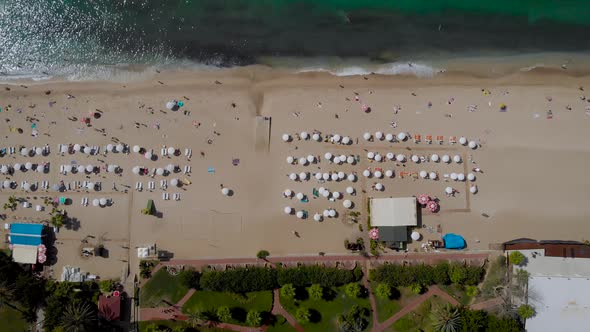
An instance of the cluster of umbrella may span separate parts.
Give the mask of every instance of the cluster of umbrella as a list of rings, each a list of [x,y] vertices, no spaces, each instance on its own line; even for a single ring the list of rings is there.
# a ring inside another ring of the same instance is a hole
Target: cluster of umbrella
[[[374,139],[375,139],[379,141],[385,140],[389,142],[402,141],[403,141],[407,140],[409,136],[407,133],[403,132],[398,133],[397,135],[389,133],[385,134],[381,131],[377,131],[374,135]],[[373,135],[368,132],[363,133],[363,138],[367,141],[372,141],[373,139]]]
[[[457,191],[451,187],[446,187],[445,189],[445,193],[449,195],[452,195]],[[475,194],[478,192],[478,188],[477,185],[471,185],[469,189],[470,193]]]
[[[327,161],[339,164],[346,163],[348,163],[352,165],[356,164],[356,159],[351,155],[347,156],[345,155],[333,155],[332,153],[328,152],[324,154],[324,157]]]
[[[464,137],[463,136],[459,138],[459,143],[464,146],[467,146],[472,149],[477,149],[479,145],[479,143],[473,140],[469,141]]]
[[[385,172],[378,170],[374,171],[376,172],[371,172],[371,170],[367,169],[366,168],[363,172],[363,176],[367,178],[370,178],[374,176],[376,178],[383,178],[384,175],[386,178],[390,178],[394,176],[394,171],[390,170],[386,170]]]
[[[440,208],[440,207],[436,199],[430,197],[430,196],[426,194],[422,194],[418,196],[417,200],[419,204],[423,207],[427,207],[429,211],[434,212],[438,212]]]
[[[314,174],[315,179],[319,181],[341,181],[345,179],[349,180],[350,182],[354,182],[358,179],[356,177],[353,173],[347,174],[342,171],[338,172],[331,172],[321,173],[319,172]],[[290,180],[295,181],[308,181],[310,178],[310,174],[307,172],[302,172],[298,174],[296,173],[291,173],[289,176]]]
[[[13,166],[9,165],[4,165],[0,166],[0,173],[5,174],[10,173],[17,170],[23,172],[31,170],[35,170],[39,172],[44,172],[45,164],[43,164],[43,167],[38,167],[38,165],[30,162],[27,162],[23,164],[19,163],[15,163]]]
[[[112,145],[114,144],[107,144],[106,148],[107,152],[115,152],[122,153],[126,151],[127,147],[122,144]]]
[[[37,155],[41,156],[46,155],[46,150],[40,147],[28,148],[24,147],[20,149],[20,154],[23,156],[27,157],[31,157]]]
[[[335,134],[330,137],[330,142],[334,143],[346,145],[352,144],[352,139],[348,136],[344,136],[337,134]],[[303,140],[312,140],[318,142],[322,142],[322,137],[320,133],[316,132],[312,134],[306,131],[302,131],[298,136]],[[285,142],[291,142],[293,138],[290,134],[286,133],[282,135],[282,140]]]
[[[222,195],[226,196],[230,196],[233,192],[232,190],[226,187],[223,187],[221,190]]]
[[[164,168],[155,168],[155,174],[161,176],[166,176],[176,171],[177,170],[177,166],[173,164],[169,164]],[[132,169],[132,173],[136,175],[146,175],[149,173],[149,169],[145,167],[138,166],[134,166]]]
[[[103,197],[104,198],[97,199],[93,199],[92,204],[95,207],[99,207],[97,206],[103,207],[107,206],[108,202],[109,203],[107,199]]]
[[[474,173],[468,173],[466,177],[464,173],[453,173],[455,172],[449,174],[449,176],[451,180],[456,181],[460,181],[462,182],[466,180],[467,178],[467,180],[472,182],[475,181],[476,177]]]
[[[43,244],[39,244],[38,247],[37,261],[42,264],[45,263],[47,258],[46,253],[47,249],[45,245]]]

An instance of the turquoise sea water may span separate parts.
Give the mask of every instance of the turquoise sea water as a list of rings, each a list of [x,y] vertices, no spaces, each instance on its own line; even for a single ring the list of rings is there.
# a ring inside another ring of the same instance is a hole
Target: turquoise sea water
[[[351,62],[379,64],[416,61],[428,64],[432,59],[481,56],[509,56],[549,52],[585,54],[590,50],[590,0],[503,0],[484,1],[476,0],[34,0],[0,0],[0,71],[5,77],[17,75],[59,75],[79,79],[90,73],[99,78],[107,78],[114,68],[139,69],[151,66],[174,66],[190,64],[203,64],[215,66],[229,66],[261,63],[284,66],[290,64],[276,59],[298,59],[290,63],[306,68],[318,68]]]

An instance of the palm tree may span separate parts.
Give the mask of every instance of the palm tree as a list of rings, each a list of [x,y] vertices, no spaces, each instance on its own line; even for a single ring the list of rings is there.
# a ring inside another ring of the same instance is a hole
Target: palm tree
[[[66,308],[62,320],[61,325],[66,332],[84,332],[93,330],[96,326],[96,313],[88,301],[83,303],[70,303]]]
[[[188,314],[187,322],[194,328],[203,324],[207,319],[206,314],[198,310],[190,312]]]
[[[433,322],[433,326],[435,331],[444,332],[454,332],[458,331],[461,325],[461,320],[459,310],[455,308],[448,304],[435,308],[432,312],[431,317]]]
[[[14,299],[15,285],[10,283],[6,280],[0,280],[0,308],[3,306],[7,306],[20,312],[23,313],[23,311],[19,308],[12,302]]]

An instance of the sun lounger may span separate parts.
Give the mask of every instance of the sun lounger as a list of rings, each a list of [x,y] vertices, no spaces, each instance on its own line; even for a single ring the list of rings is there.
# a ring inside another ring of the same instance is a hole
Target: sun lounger
[[[450,136],[449,139],[449,144],[455,144],[457,143],[457,139],[456,136]]]
[[[148,181],[148,188],[151,190],[155,189],[155,183],[154,181],[150,181],[149,183]]]
[[[167,154],[167,150],[164,146],[161,150],[161,154],[162,156],[166,156]]]
[[[188,170],[188,166],[185,166],[184,169],[184,174],[187,174]]]
[[[180,193],[176,193],[175,196],[175,200],[178,201],[181,199]]]
[[[425,140],[427,144],[432,144],[432,135],[427,135]]]
[[[80,203],[81,203],[82,206],[84,206],[84,198],[82,198]]]
[[[416,144],[421,142],[421,135],[414,135],[414,143],[416,143]]]
[[[444,136],[437,136],[437,139],[438,143],[442,145],[444,140]]]
[[[190,159],[192,156],[192,149],[188,149],[188,152],[187,159]]]

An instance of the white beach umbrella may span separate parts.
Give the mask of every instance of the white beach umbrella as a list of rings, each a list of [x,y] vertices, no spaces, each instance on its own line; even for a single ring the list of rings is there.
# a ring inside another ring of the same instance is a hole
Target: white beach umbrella
[[[454,173],[454,172],[450,174],[450,178],[455,181],[456,181],[458,177],[457,174],[458,173]]]
[[[456,163],[460,163],[462,160],[460,156],[459,155],[455,155],[453,158],[453,161]]]
[[[300,180],[304,180],[307,181],[308,179],[308,173],[306,172],[301,172],[299,175]]]
[[[296,194],[296,198],[300,200],[302,200],[304,198],[304,194],[300,192]]]
[[[335,134],[332,138],[332,141],[336,143],[339,143],[341,140],[341,136],[339,134]]]
[[[100,199],[93,199],[92,204],[94,207],[98,207],[100,203],[99,200]]]
[[[374,175],[376,178],[381,178],[383,175],[381,171],[376,171],[375,170]]]
[[[284,192],[284,196],[289,197],[291,197],[293,193],[290,189],[286,189]]]
[[[141,150],[140,146],[136,145],[134,145],[132,149],[133,152],[135,153],[139,153],[140,149]]]
[[[347,178],[350,182],[354,182],[356,181],[356,177],[355,175],[351,173],[351,174],[348,175]]]
[[[342,144],[346,145],[350,144],[351,140],[350,137],[346,136],[342,138]]]
[[[445,193],[450,194],[454,193],[453,192],[453,191],[452,187],[446,187],[445,189]]]
[[[462,145],[467,145],[468,140],[464,137],[463,136],[459,138],[459,143]]]
[[[396,156],[396,160],[399,162],[405,162],[406,158],[407,157],[403,154],[399,154]]]
[[[386,133],[385,139],[390,142],[393,141],[394,136],[392,135],[394,134],[389,133],[387,135]]]
[[[369,159],[373,159],[375,157],[375,153],[373,152],[368,152],[367,154],[367,158]]]
[[[152,154],[152,153],[148,151],[149,152],[146,152],[144,156],[146,159],[151,160],[153,155]]]
[[[22,148],[21,153],[22,156],[28,156],[29,152],[29,149],[27,148]]]
[[[164,174],[164,169],[162,168],[157,168],[156,170],[156,174],[161,176],[162,175]]]
[[[43,151],[43,149],[39,147],[38,146],[35,150],[35,154],[37,155],[41,155]]]
[[[3,164],[0,168],[0,172],[4,174],[8,173],[8,166],[4,165]]]
[[[82,165],[78,165],[76,169],[78,173],[82,173],[85,172],[85,167]]]
[[[445,154],[446,155],[443,155],[441,159],[442,159],[442,162],[447,163],[449,163],[451,159],[450,160],[450,156]]]
[[[327,151],[324,155],[324,158],[327,160],[331,160],[333,156],[332,153],[328,152]]]
[[[92,150],[89,146],[85,146],[87,147],[84,147],[83,152],[86,154],[90,154]]]
[[[6,179],[3,183],[3,187],[7,189],[11,187],[11,181],[7,180]]]
[[[298,163],[301,165],[306,166],[308,163],[306,158],[305,157],[301,157],[300,159],[299,157]]]
[[[346,188],[346,192],[349,194],[353,194],[355,191],[353,187],[350,186]]]
[[[366,132],[363,134],[363,138],[367,141],[369,141],[370,140],[372,136],[369,132]]]
[[[343,205],[345,208],[349,208],[348,209],[352,207],[352,202],[349,200],[345,200],[343,201]]]
[[[108,152],[112,152],[114,149],[114,145],[112,144],[107,144],[106,149]]]
[[[31,184],[27,182],[27,184],[26,182],[23,186],[23,188],[25,191],[29,191],[31,188]]]
[[[137,175],[137,173],[138,175],[140,171],[140,167],[138,166],[134,166],[132,169],[132,173]]]
[[[336,217],[336,213],[337,214],[335,210],[334,209],[330,209],[329,212],[329,216],[333,218],[334,217]]]
[[[294,157],[290,156],[289,155],[286,159],[286,162],[289,164],[293,164],[294,162]]]
[[[332,193],[332,197],[335,199],[339,199],[341,196],[340,192],[336,191]]]
[[[473,141],[470,141],[468,144],[469,148],[474,149],[476,149],[478,146],[477,142]]]
[[[438,162],[439,161],[439,157],[438,154],[432,154],[431,156],[431,160],[434,162]]]
[[[76,152],[80,152],[81,150],[81,145],[79,144],[74,144],[73,149]]]
[[[326,192],[326,188],[322,187],[319,187],[318,190],[318,191],[321,195],[325,190]]]
[[[168,101],[166,104],[166,108],[170,110],[173,110],[177,105],[177,103],[173,101]]]
[[[318,133],[314,133],[312,136],[312,138],[313,140],[318,142],[321,141],[321,137]]]
[[[420,239],[421,235],[417,231],[413,231],[411,234],[411,239],[415,241],[418,241]]]
[[[464,173],[458,173],[457,177],[458,181],[465,181],[465,177]]]
[[[379,140],[382,140],[384,138],[384,134],[382,132],[378,131],[375,134],[375,138]]]
[[[380,162],[381,162],[383,158],[380,154],[376,154],[375,157],[375,161]]]
[[[406,140],[407,136],[407,134],[403,132],[400,132],[397,136],[398,140],[402,141]]]
[[[326,181],[330,180],[330,174],[328,173],[323,173],[322,178],[324,178],[322,179]]]
[[[430,179],[434,180],[438,179],[436,178],[438,177],[436,172],[430,172],[429,177]]]
[[[124,146],[122,144],[118,144],[116,147],[116,151],[120,153],[124,151]]]
[[[321,194],[323,197],[328,198],[330,196],[330,192],[328,190],[324,190]]]
[[[418,156],[417,155],[413,155],[412,154],[411,159],[414,163],[418,163],[420,160]]]
[[[33,165],[31,162],[26,162],[25,165],[25,169],[27,170],[31,170]]]
[[[94,170],[94,166],[93,166],[89,164],[90,165],[87,165],[85,169],[86,171],[86,172],[90,173],[91,172]]]
[[[95,183],[91,182],[90,181],[87,185],[87,188],[90,189],[95,189]]]
[[[318,172],[319,173],[315,173],[315,175],[314,175],[316,179],[316,180],[320,181],[318,180],[322,180],[322,173]]]
[[[375,189],[379,191],[381,191],[385,188],[384,187],[381,183],[377,183],[375,186]]]
[[[342,171],[340,171],[336,174],[338,175],[338,179],[341,180],[345,179],[346,178],[346,174]]]
[[[345,155],[340,155],[339,158],[338,158],[341,163],[345,163],[347,160],[347,156]]]
[[[329,217],[330,215],[330,211],[327,209],[325,209],[322,214],[323,214],[323,217]]]
[[[371,176],[371,172],[367,169],[363,171],[363,176],[367,177],[367,178]]]
[[[478,187],[476,185],[472,185],[470,188],[470,192],[473,194],[476,194],[478,191]]]
[[[167,149],[167,153],[171,155],[174,155],[176,151],[177,150],[173,147],[168,147]]]
[[[314,215],[314,220],[320,222],[318,221],[322,221],[323,218],[321,214],[317,213],[315,214]]]
[[[393,160],[395,157],[395,155],[391,152],[390,152],[386,154],[386,158],[389,160]]]
[[[297,218],[302,219],[303,219],[304,215],[303,211],[299,210],[301,211],[297,211],[296,216]]]
[[[309,155],[307,156],[307,160],[310,164],[311,163],[315,162],[315,158],[316,160],[315,156],[311,155]]]
[[[15,163],[13,168],[16,170],[21,170],[22,166],[20,163]]]
[[[290,179],[294,181],[296,181],[298,179],[298,175],[295,173],[291,173],[289,176]]]
[[[331,176],[331,180],[333,181],[337,181],[339,180],[338,173],[332,173]]]
[[[171,186],[175,187],[178,186],[179,182],[180,181],[176,178],[172,178],[170,182]]]
[[[36,170],[36,171],[40,173],[44,173],[45,169],[45,166],[43,165],[37,165]]]
[[[303,140],[307,140],[309,137],[309,136],[308,132],[304,131],[303,130],[300,134],[300,136]]]
[[[114,172],[116,168],[116,165],[112,164],[109,164],[107,167],[107,172]]]
[[[291,140],[291,136],[288,134],[283,134],[282,136],[282,140],[285,142],[289,142]]]
[[[468,173],[467,178],[470,181],[475,181],[476,177],[474,173]]]
[[[173,164],[169,164],[166,166],[166,170],[171,173],[175,170],[175,165]]]
[[[222,195],[227,196],[229,195],[229,189],[224,187],[224,188],[221,189]]]
[[[428,174],[426,171],[422,170],[422,172],[421,170],[419,174],[420,176],[420,177],[424,179],[425,178],[429,175]]]
[[[387,178],[391,178],[393,175],[393,171],[391,170],[387,170],[385,171],[385,175]]]
[[[355,163],[355,158],[352,156],[348,156],[347,159],[347,163],[351,164],[352,165],[356,164]]]
[[[102,206],[106,206],[107,202],[107,199],[103,197],[104,198],[100,198],[99,200],[99,204]]]

